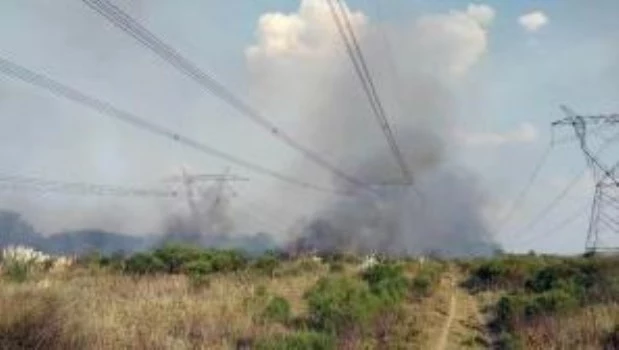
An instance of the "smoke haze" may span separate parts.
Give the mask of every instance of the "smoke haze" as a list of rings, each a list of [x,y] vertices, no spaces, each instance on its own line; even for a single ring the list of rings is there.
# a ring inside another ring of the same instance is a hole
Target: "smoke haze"
[[[321,250],[375,251],[392,254],[437,251],[450,254],[490,254],[495,247],[484,211],[489,202],[473,176],[449,156],[455,144],[450,140],[457,104],[453,95],[459,81],[484,55],[487,45],[487,28],[493,20],[494,12],[490,7],[470,5],[467,9],[444,15],[424,16],[404,27],[392,28],[380,23],[371,23],[362,13],[349,13],[382,96],[393,96],[384,101],[400,146],[415,177],[415,187],[378,186],[379,198],[367,194],[322,202],[297,243]],[[294,108],[304,118],[298,133],[309,143],[315,145],[365,183],[374,184],[403,182],[402,176],[373,118],[356,76],[345,56],[326,1],[306,0],[301,3],[298,13],[264,15],[260,22],[259,45],[249,49],[247,53],[253,75],[260,87],[261,98],[276,104],[284,99],[299,102]],[[312,170],[299,166],[299,176],[310,174]],[[335,181],[336,186],[349,190],[349,185]],[[392,39],[386,51],[384,34]]]
[[[304,158],[191,81],[80,2],[65,2],[8,0],[0,2],[0,56],[165,127],[233,155],[305,181],[356,193],[354,197],[340,197],[307,191],[243,169],[128,126],[0,74],[0,174],[18,174],[62,181],[79,181],[139,188],[161,188],[182,193],[178,198],[118,198],[9,191],[0,183],[0,209],[18,212],[38,232],[45,234],[89,228],[152,237],[170,235],[209,244],[227,237],[265,232],[269,239],[323,249],[418,253],[436,250],[452,254],[485,254],[494,250],[497,217],[522,184],[523,173],[532,167],[531,155],[541,153],[543,131],[559,103],[586,101],[574,110],[615,111],[619,55],[617,50],[616,1],[598,0],[593,7],[574,0],[540,6],[548,21],[533,32],[521,28],[517,18],[533,10],[524,5],[447,4],[406,2],[384,3],[382,18],[373,10],[377,2],[352,2],[348,12],[387,114],[415,181],[414,188],[377,185],[402,181],[401,174],[376,121],[346,53],[325,0],[255,4],[233,4],[229,1],[111,1],[257,109],[307,148],[315,150],[343,171],[375,187],[378,197],[359,191]],[[179,173],[182,167],[191,168],[190,174],[220,174],[225,167],[251,181],[231,184],[237,194],[226,198],[210,213],[215,196],[207,193],[193,210],[187,202],[182,185],[165,183],[161,180]],[[579,163],[567,155],[563,164],[551,170],[542,181],[542,190],[515,216],[522,219],[534,214],[535,205],[555,194],[545,191]],[[573,230],[574,245],[580,247],[580,231]]]

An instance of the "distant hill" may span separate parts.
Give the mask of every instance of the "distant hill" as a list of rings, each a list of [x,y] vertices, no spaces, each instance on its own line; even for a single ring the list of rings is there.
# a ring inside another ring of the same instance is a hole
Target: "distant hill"
[[[11,211],[0,211],[0,247],[11,245],[24,245],[32,247],[49,254],[55,254],[78,255],[94,251],[104,254],[110,254],[121,251],[127,253],[145,250],[169,240],[177,240],[175,235],[152,235],[136,236],[122,233],[110,232],[98,229],[88,229],[60,232],[45,236],[38,232],[18,213]],[[244,235],[228,235],[224,234],[200,236],[200,242],[191,242],[207,247],[215,247],[225,249],[236,249],[243,250],[250,254],[258,254],[267,250],[276,249],[278,245],[269,234],[263,233]]]

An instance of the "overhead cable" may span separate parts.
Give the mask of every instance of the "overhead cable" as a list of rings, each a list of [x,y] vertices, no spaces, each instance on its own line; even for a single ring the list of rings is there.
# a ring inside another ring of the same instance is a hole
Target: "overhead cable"
[[[367,64],[351,23],[347,12],[340,0],[327,0],[334,21],[341,37],[345,45],[346,50],[370,104],[373,113],[386,139],[391,151],[394,156],[403,176],[405,185],[411,185],[413,181],[412,175],[394,136],[383,106],[378,94]],[[334,2],[338,4],[338,9],[336,9]]]
[[[518,194],[515,198],[510,207],[507,213],[500,222],[498,232],[501,232],[504,226],[509,222],[513,215],[520,206],[525,198],[528,194],[530,189],[534,182],[537,178],[541,170],[545,164],[551,151],[553,147],[552,141],[551,143],[546,149],[535,166],[528,180],[522,190]]]
[[[178,197],[178,192],[152,188],[141,188],[122,186],[106,185],[87,182],[68,182],[52,180],[20,175],[16,175],[0,174],[0,189],[4,189],[12,191],[31,191],[43,193],[54,192],[59,193],[79,195],[109,196],[130,197],[150,197],[173,198]]]
[[[518,233],[529,229],[536,225],[540,221],[551,211],[555,208],[558,203],[563,200],[566,196],[578,182],[582,180],[583,177],[586,173],[587,168],[584,168],[573,180],[569,182],[563,190],[546,206],[531,220],[521,229],[513,232]],[[615,141],[619,138],[619,133],[617,133],[612,137],[607,139],[598,150],[595,156],[596,156],[602,152]]]
[[[84,94],[72,88],[43,75],[36,73],[0,57],[0,72],[6,75],[47,90],[53,94],[65,98],[93,109],[104,115],[120,120],[133,126],[157,135],[162,136],[194,149],[261,174],[307,189],[333,194],[348,195],[348,193],[307,182],[296,177],[285,175],[257,164],[249,162],[211,147],[159,125],[155,124],[128,112],[121,110],[106,102]]]
[[[276,126],[258,111],[233,93],[223,85],[183,56],[176,50],[164,42],[130,16],[115,5],[106,0],[81,0],[87,5],[157,55],[162,59],[193,80],[212,94],[219,98],[277,138],[319,166],[329,171],[337,177],[358,187],[365,188],[369,186],[360,180],[346,173],[326,160],[318,153],[303,146],[292,137]]]

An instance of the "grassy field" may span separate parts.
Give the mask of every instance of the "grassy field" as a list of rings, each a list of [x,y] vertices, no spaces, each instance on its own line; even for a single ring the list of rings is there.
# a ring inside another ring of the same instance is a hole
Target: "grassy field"
[[[619,319],[617,259],[605,258],[500,257],[486,260],[448,261],[386,260],[367,267],[355,256],[337,255],[288,259],[272,254],[250,259],[234,252],[224,252],[169,245],[154,252],[125,257],[90,257],[63,268],[52,268],[53,264],[3,262],[0,283],[0,349],[480,349],[492,347],[510,349],[613,349],[619,346]]]

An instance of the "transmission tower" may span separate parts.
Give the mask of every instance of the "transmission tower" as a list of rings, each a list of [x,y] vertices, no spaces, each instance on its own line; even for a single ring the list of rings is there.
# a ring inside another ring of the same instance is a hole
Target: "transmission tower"
[[[232,174],[231,175],[228,168],[222,174],[190,174],[185,168],[181,168],[181,176],[173,176],[164,180],[168,182],[180,182],[183,186],[185,191],[185,195],[190,212],[190,216],[194,227],[200,230],[194,234],[204,235],[202,234],[218,231],[216,216],[221,212],[222,203],[227,199],[227,183],[231,181],[247,181],[247,178]],[[211,183],[207,187],[205,183]]]
[[[610,138],[603,139],[599,148],[595,153],[591,148],[595,141],[600,141],[600,133],[615,128],[619,127],[619,114],[586,116],[578,115],[565,106],[560,106],[567,117],[552,123],[553,127],[567,126],[572,127],[593,177],[595,188],[585,246],[586,253],[595,253],[601,251],[619,251],[619,246],[610,245],[604,239],[608,237],[619,235],[619,179],[616,171],[619,163],[613,160],[614,165],[609,165],[601,158],[601,154],[611,143],[619,138],[619,132]]]

